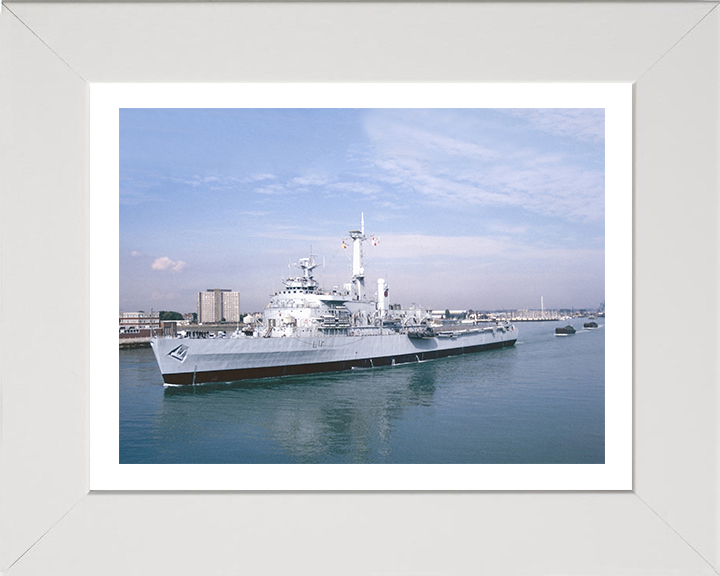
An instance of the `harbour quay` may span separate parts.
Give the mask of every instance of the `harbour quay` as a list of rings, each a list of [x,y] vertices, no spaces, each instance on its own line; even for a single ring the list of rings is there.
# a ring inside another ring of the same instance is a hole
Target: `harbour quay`
[[[561,321],[591,316],[604,317],[604,307],[596,309],[577,309],[571,308],[549,309],[488,310],[484,311],[468,310],[433,310],[432,314],[435,322],[458,322],[464,324],[474,324],[486,322],[528,322]]]
[[[158,314],[153,312],[145,313],[121,313],[120,324],[119,349],[128,349],[149,347],[150,338],[160,336],[174,338],[183,333],[195,338],[215,338],[220,333],[230,334],[239,328],[246,327],[259,317],[258,313],[245,315],[244,322],[216,322],[192,323],[188,321],[160,320]],[[441,326],[445,329],[461,329],[470,324],[496,323],[501,322],[556,322],[591,316],[604,317],[604,306],[596,309],[544,309],[487,310],[483,311],[469,309],[465,310],[449,309],[431,311],[434,325]]]
[[[191,320],[192,314],[185,314],[183,320],[160,320],[159,312],[124,312],[120,311],[120,323],[119,345],[120,349],[130,349],[148,347],[151,338],[160,336],[173,339],[180,335],[190,338],[209,338],[224,337],[239,329],[247,329],[261,320],[261,312],[239,314],[240,321],[206,322],[201,323]],[[529,309],[505,310],[441,309],[428,311],[432,318],[432,324],[445,330],[464,330],[469,325],[493,324],[511,321],[553,321],[569,319],[571,310],[533,310]],[[401,305],[391,304],[390,309],[401,310]]]
[[[500,320],[519,322],[565,321],[575,318],[582,318],[591,316],[596,317],[604,317],[604,309],[575,309],[543,310],[526,310],[505,311],[493,313],[493,316]]]

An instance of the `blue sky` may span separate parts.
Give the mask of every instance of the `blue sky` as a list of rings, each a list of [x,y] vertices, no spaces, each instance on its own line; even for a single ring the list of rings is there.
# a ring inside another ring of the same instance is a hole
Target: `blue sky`
[[[341,247],[348,230],[357,229],[364,212],[366,233],[378,237],[378,245],[365,247],[366,284],[370,288],[380,276],[390,284],[391,301],[407,305],[414,303],[436,309],[492,309],[539,308],[541,295],[546,308],[596,308],[604,298],[605,198],[605,122],[603,109],[122,109],[120,113],[120,310],[151,310],[196,311],[196,293],[212,287],[239,290],[243,312],[259,311],[289,271],[288,265],[312,251],[325,266],[316,270],[316,278],[328,289],[350,280],[351,252]]]

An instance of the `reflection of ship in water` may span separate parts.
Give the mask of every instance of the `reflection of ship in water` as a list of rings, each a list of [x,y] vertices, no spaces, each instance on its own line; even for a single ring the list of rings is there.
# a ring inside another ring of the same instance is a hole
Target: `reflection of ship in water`
[[[374,454],[384,456],[390,453],[391,436],[398,423],[403,421],[407,410],[425,409],[433,405],[436,389],[445,361],[441,361],[334,374],[311,375],[296,377],[290,382],[283,379],[268,379],[250,384],[241,382],[227,386],[165,387],[163,408],[159,426],[165,418],[169,427],[176,425],[178,418],[195,420],[193,397],[200,395],[214,426],[249,429],[260,427],[256,435],[272,439],[283,456],[299,463],[321,463],[327,459],[362,463],[371,461]],[[247,442],[252,442],[251,431]]]
[[[153,338],[151,344],[165,385],[180,386],[340,371],[418,362],[513,346],[519,336],[515,326],[503,321],[489,326],[462,325],[444,326],[440,332],[434,329],[431,311],[415,308],[403,310],[390,305],[386,280],[378,278],[376,299],[367,298],[361,244],[366,241],[363,222],[360,229],[349,232],[353,247],[353,273],[351,282],[329,292],[322,291],[312,274],[316,264],[313,255],[299,260],[296,266],[302,271],[299,277],[285,279],[283,289],[274,294],[263,312],[263,319],[248,333],[238,331],[229,338],[196,339],[190,338]]]

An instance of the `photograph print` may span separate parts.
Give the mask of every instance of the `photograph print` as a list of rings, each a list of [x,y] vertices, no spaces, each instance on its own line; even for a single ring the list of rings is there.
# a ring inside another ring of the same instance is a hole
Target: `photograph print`
[[[602,464],[606,463],[605,314],[606,114],[604,108],[120,108],[119,121],[119,464]]]

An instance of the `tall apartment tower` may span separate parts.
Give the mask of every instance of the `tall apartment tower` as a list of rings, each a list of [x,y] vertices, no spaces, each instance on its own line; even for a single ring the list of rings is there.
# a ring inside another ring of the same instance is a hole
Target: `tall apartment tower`
[[[233,292],[228,289],[208,289],[204,292],[199,292],[197,296],[197,304],[198,324],[211,323],[216,323],[224,320],[228,322],[239,322],[240,318],[239,296],[239,292]]]
[[[240,313],[239,292],[224,291],[226,292],[222,292],[222,314],[221,318],[224,317],[227,322],[240,322]]]

